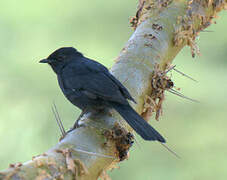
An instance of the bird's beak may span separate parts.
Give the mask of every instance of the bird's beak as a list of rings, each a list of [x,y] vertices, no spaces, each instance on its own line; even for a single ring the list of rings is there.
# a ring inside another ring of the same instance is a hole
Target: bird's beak
[[[50,60],[48,59],[42,59],[44,60],[40,60],[39,63],[50,63]]]

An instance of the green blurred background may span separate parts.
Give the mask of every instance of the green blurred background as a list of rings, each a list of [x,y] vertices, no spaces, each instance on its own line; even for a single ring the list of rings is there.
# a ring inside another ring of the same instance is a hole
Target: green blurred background
[[[0,142],[1,146],[0,157],[0,169],[8,168],[9,163],[22,162],[29,160],[33,156],[44,152],[58,142],[60,133],[51,111],[52,102],[55,101],[66,128],[70,128],[76,118],[79,114],[79,110],[69,103],[63,96],[57,84],[56,78],[51,69],[47,66],[37,63],[40,59],[44,58],[57,48],[64,46],[75,46],[87,56],[95,59],[109,67],[113,64],[120,51],[133,32],[129,26],[129,17],[135,15],[137,1],[124,0],[114,1],[98,0],[94,1],[72,0],[41,0],[37,1],[23,0],[19,1],[13,0],[1,1],[0,16],[0,95],[1,102],[0,111]],[[168,152],[159,143],[145,142],[137,136],[139,143],[132,148],[129,160],[120,163],[120,169],[109,173],[113,179],[148,180],[155,179],[192,180],[200,180],[227,179],[227,144],[226,140],[227,116],[227,100],[226,96],[227,82],[227,35],[226,31],[227,25],[227,12],[221,12],[218,21],[207,29],[213,32],[201,32],[198,42],[201,52],[201,56],[191,59],[190,51],[187,47],[178,55],[174,61],[178,69],[190,75],[200,82],[196,83],[176,73],[171,73],[176,85],[181,88],[184,94],[200,101],[202,103],[193,103],[170,94],[166,92],[166,100],[164,104],[164,114],[159,122],[152,120],[152,124],[167,138],[168,144],[173,149],[181,156],[180,160]]]

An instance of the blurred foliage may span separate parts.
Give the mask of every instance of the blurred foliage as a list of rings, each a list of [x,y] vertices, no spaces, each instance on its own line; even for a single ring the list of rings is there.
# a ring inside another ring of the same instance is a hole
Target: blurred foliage
[[[67,129],[71,127],[80,111],[68,102],[63,96],[57,84],[56,77],[48,66],[38,64],[39,59],[44,58],[57,48],[64,46],[74,46],[87,56],[95,59],[109,67],[114,63],[113,61],[129,38],[132,33],[129,23],[129,17],[135,15],[137,1],[109,1],[99,0],[93,1],[71,0],[59,1],[61,0],[37,1],[21,0],[20,2],[13,0],[8,1],[4,0],[1,2],[0,31],[0,50],[0,97],[1,101],[0,112],[0,141],[1,145],[0,160],[0,169],[7,168],[9,163],[22,162],[29,160],[34,155],[42,153],[57,143],[60,133],[51,111],[51,107],[53,100],[57,104],[59,112]],[[193,103],[175,96],[167,92],[164,108],[164,114],[159,122],[154,122],[153,117],[151,122],[167,139],[168,145],[176,151],[182,158],[178,159],[165,150],[158,142],[144,142],[137,136],[138,142],[132,149],[129,160],[120,164],[121,168],[108,174],[114,179],[147,180],[154,179],[195,180],[204,179],[208,180],[217,179],[226,179],[227,173],[226,151],[227,101],[226,95],[227,83],[227,53],[226,49],[227,45],[227,12],[222,12],[217,22],[208,28],[209,32],[201,32],[198,42],[201,51],[201,55],[192,60],[189,48],[185,48],[174,61],[178,69],[190,75],[200,82],[195,83],[174,72],[171,74],[176,86],[181,88],[184,94],[200,101],[202,103]]]

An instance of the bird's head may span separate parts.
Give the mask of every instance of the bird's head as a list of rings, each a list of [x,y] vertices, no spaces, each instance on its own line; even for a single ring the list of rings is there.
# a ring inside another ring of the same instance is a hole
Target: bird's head
[[[49,64],[56,73],[60,70],[68,63],[73,60],[74,60],[78,57],[82,57],[83,55],[74,48],[72,47],[63,47],[58,49],[51,54],[45,59],[39,61],[39,63],[45,63]]]

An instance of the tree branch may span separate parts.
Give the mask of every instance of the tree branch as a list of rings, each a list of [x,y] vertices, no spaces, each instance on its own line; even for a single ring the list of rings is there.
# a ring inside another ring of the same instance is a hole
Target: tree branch
[[[148,119],[152,112],[156,111],[156,117],[158,117],[161,111],[161,106],[164,95],[164,90],[172,87],[169,80],[165,75],[165,70],[170,67],[171,62],[181,49],[186,45],[190,46],[193,58],[199,52],[195,42],[195,39],[199,32],[211,24],[219,11],[227,8],[227,0],[140,0],[136,16],[131,19],[131,23],[135,31],[120,54],[111,70],[114,75],[128,88],[130,92],[137,102],[134,106],[138,113],[142,114],[144,118]],[[35,179],[39,180],[46,179],[69,179],[94,180],[101,176],[105,180],[105,171],[115,167],[118,162],[127,158],[128,151],[133,142],[133,137],[129,132],[133,131],[120,117],[117,113],[111,110],[110,112],[105,112],[98,114],[87,113],[80,120],[80,127],[67,134],[57,145],[41,155],[35,157],[30,161],[23,164],[17,164],[11,165],[9,169],[0,172],[0,179]],[[167,83],[163,87],[163,82]]]

